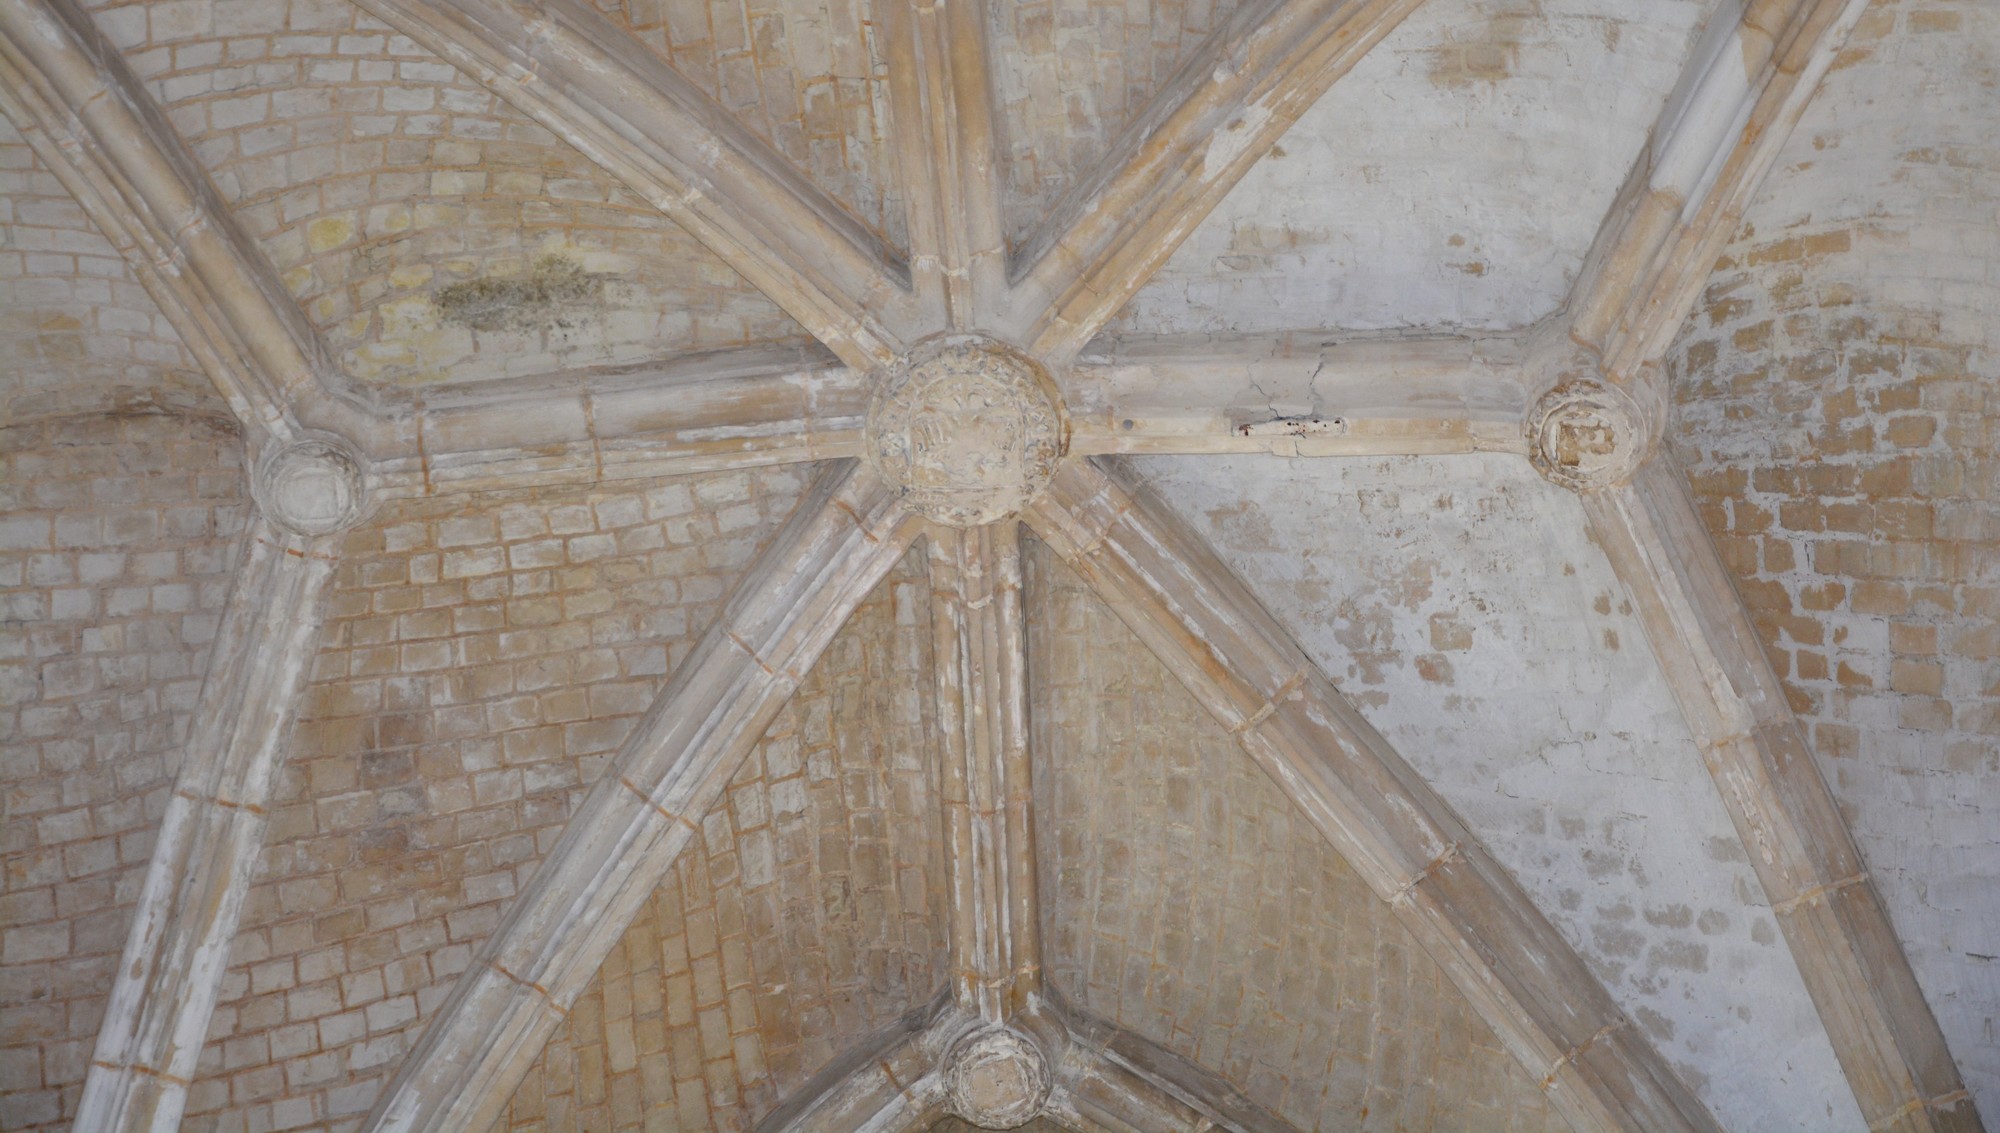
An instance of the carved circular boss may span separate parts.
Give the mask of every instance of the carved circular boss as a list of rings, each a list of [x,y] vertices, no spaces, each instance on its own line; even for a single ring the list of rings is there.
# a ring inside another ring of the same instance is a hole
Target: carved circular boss
[[[957,1115],[978,1128],[1000,1130],[1017,1128],[1039,1115],[1051,1090],[1051,1073],[1045,1057],[1032,1041],[1003,1027],[975,1031],[956,1042],[944,1061],[944,1075],[949,1106]]]
[[[344,440],[330,434],[311,433],[269,450],[259,462],[252,483],[252,492],[265,516],[281,527],[301,535],[327,535],[348,527],[360,518],[366,502],[365,460]]]
[[[1629,480],[1645,460],[1653,444],[1654,427],[1642,405],[1617,385],[1584,378],[1569,378],[1546,392],[1530,410],[1527,426],[1531,462],[1546,479],[1573,491],[1590,491],[1617,486]]]
[[[906,506],[936,523],[969,528],[1007,518],[1031,503],[1047,485],[1067,447],[1068,426],[1058,390],[1041,364],[1017,350],[981,336],[953,335],[922,342],[879,375],[866,418],[865,453],[872,467],[901,492]]]

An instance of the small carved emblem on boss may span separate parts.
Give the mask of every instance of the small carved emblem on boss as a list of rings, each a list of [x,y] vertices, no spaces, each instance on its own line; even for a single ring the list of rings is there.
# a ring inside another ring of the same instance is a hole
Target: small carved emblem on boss
[[[866,455],[872,466],[902,493],[906,505],[937,523],[967,528],[1008,518],[1043,491],[1067,447],[1068,427],[1058,391],[1043,367],[1025,354],[982,336],[952,335],[922,342],[880,374],[866,420]]]

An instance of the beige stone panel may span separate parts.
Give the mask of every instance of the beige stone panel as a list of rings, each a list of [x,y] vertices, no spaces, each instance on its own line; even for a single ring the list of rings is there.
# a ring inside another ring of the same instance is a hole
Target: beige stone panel
[[[746,1130],[856,1041],[929,1001],[945,982],[943,861],[924,698],[930,682],[927,583],[920,558],[908,557],[854,613],[702,825],[702,832],[613,951],[516,1092],[499,1130]]]
[[[735,115],[896,250],[908,249],[908,231],[888,137],[888,64],[877,0],[597,0],[597,6]]]
[[[0,420],[19,421],[91,409],[160,406],[221,412],[221,400],[123,259],[6,119],[0,116]]]
[[[389,504],[346,538],[312,678],[273,799],[267,838],[188,1108],[187,1129],[352,1128],[359,1120],[612,754],[718,610],[733,580],[795,505],[811,467],[576,490]]]
[[[1238,6],[1236,0],[1144,0],[1135,4],[1096,0],[994,0],[987,5],[1002,137],[1004,231],[1011,245],[1019,246],[1033,227],[1071,184],[1090,173],[1097,160],[1189,54]]]
[[[1045,848],[1057,865],[1043,874],[1049,978],[1060,993],[1089,1011],[1211,1069],[1301,1130],[1554,1130],[1567,1128],[1529,1078],[1391,912],[1174,679],[1064,565],[1030,541],[1030,670],[1035,676],[1037,739],[1047,772],[1036,778]]]
[[[682,229],[560,140],[441,59],[349,6],[243,0],[236,3],[154,5],[100,11],[97,23],[120,48],[351,378],[408,384],[491,379],[652,360],[678,353],[753,344],[806,342],[804,330]]]
[[[1986,945],[2000,930],[2000,865],[1993,852],[2000,769],[2000,522],[2000,295],[1991,266],[2000,260],[2000,221],[1991,171],[2000,165],[2000,114],[1991,87],[2000,71],[2000,11],[1979,1],[1914,3],[1887,0],[1870,5],[1723,255],[1667,360],[1677,404],[1669,439],[1682,459],[1704,519],[1851,831],[1920,986],[1987,1126],[2000,1125],[2000,977]]]
[[[132,411],[0,427],[0,1129],[68,1130],[161,817],[178,771],[209,651],[230,586],[249,500],[236,428],[225,419]]]

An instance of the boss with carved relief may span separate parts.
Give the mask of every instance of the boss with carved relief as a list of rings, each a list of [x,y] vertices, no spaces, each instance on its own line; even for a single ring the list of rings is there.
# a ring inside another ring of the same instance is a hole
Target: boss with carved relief
[[[1058,390],[1043,366],[1025,354],[983,336],[951,335],[922,342],[879,375],[866,420],[866,457],[874,468],[901,492],[906,506],[937,523],[968,528],[1008,518],[1026,506],[1046,487],[1067,447],[1068,426]]]

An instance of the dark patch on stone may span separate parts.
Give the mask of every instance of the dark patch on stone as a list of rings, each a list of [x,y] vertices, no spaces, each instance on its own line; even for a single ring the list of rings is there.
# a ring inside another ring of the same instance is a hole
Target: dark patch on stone
[[[1697,972],[1707,971],[1707,945],[1684,941],[1665,941],[1655,945],[1649,950],[1647,958],[1649,968],[1656,970],[1664,967]]]
[[[1633,1013],[1648,1034],[1660,1041],[1671,1041],[1675,1033],[1675,1024],[1671,1019],[1652,1009],[1640,1005]]]
[[[1594,941],[1601,952],[1608,955],[1632,957],[1638,955],[1644,946],[1644,941],[1640,934],[1634,930],[1613,924],[1600,923],[1592,929]]]
[[[580,265],[559,255],[540,256],[522,275],[500,278],[486,277],[453,284],[437,292],[432,299],[444,320],[477,330],[525,332],[572,329],[596,316],[603,301],[605,275],[585,272]]]
[[[1694,923],[1694,912],[1688,905],[1676,904],[1670,906],[1645,909],[1644,914],[1646,921],[1656,926],[1679,928],[1686,928]]]

